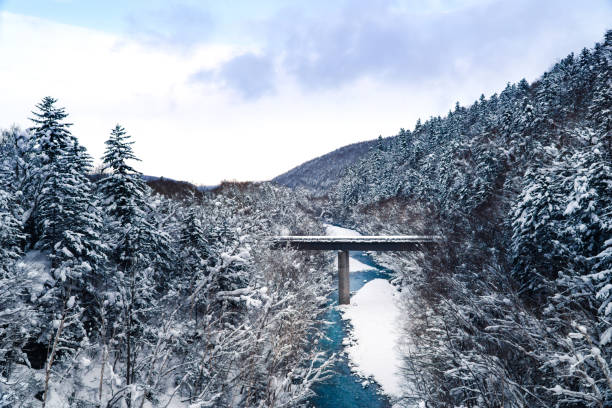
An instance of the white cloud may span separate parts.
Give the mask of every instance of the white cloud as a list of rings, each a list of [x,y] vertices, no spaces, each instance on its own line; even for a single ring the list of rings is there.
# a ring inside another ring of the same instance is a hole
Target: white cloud
[[[0,14],[0,129],[15,123],[27,128],[29,113],[43,96],[52,95],[66,108],[74,125],[73,131],[96,159],[101,156],[110,129],[119,121],[134,138],[136,154],[144,161],[137,166],[146,174],[170,177],[212,185],[223,179],[254,180],[269,179],[305,161],[350,143],[396,133],[400,127],[412,128],[417,118],[446,113],[456,100],[468,105],[482,93],[486,95],[502,90],[507,81],[518,81],[524,76],[532,80],[554,62],[530,52],[519,61],[493,68],[471,66],[460,58],[450,62],[460,70],[472,70],[460,81],[447,77],[424,80],[389,81],[366,73],[355,79],[329,88],[307,89],[290,73],[279,70],[274,83],[275,92],[262,92],[259,99],[245,100],[240,93],[218,83],[206,81],[195,83],[192,76],[199,72],[219,72],[225,63],[248,53],[260,56],[262,44],[248,47],[238,44],[211,43],[193,46],[190,52],[173,52],[165,47],[154,49],[131,39],[97,31],[4,12]],[[241,65],[238,80],[271,81],[255,74],[250,78]],[[251,88],[258,91],[266,83],[260,83]]]

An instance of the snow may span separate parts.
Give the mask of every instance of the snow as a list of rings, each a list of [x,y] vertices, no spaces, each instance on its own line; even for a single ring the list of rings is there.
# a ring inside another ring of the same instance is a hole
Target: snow
[[[51,266],[51,262],[48,256],[37,250],[33,250],[28,252],[27,252],[23,258],[17,262],[16,267],[21,273],[25,273],[29,281],[30,281],[29,288],[31,299],[29,299],[33,302],[40,296],[46,283],[52,283],[54,279],[52,277],[50,273]]]
[[[75,296],[71,296],[67,302],[66,305],[67,308],[69,309],[73,307],[75,303]]]
[[[350,273],[355,272],[359,272],[376,269],[375,268],[369,265],[363,263],[356,259],[350,256],[349,261],[349,271]],[[336,257],[336,270],[338,267],[338,261]]]
[[[393,243],[397,242],[402,243],[411,243],[434,242],[440,239],[442,237],[436,236],[404,235],[367,236],[336,235],[332,236],[312,236],[277,236],[272,239],[282,242],[290,241],[297,242],[327,242],[336,243],[341,242],[364,243]]]
[[[357,237],[361,235],[357,231],[328,224],[325,224],[325,227],[327,236],[338,237]],[[375,269],[375,268],[363,263],[356,259],[349,257],[349,272],[360,272]],[[338,261],[336,258],[336,270],[338,267]]]
[[[330,224],[325,224],[326,235],[328,236],[341,237],[353,237],[362,235],[359,232],[349,229],[332,225]]]
[[[357,373],[365,377],[373,377],[381,386],[384,392],[392,396],[401,396],[401,377],[400,370],[401,356],[397,346],[400,340],[399,325],[400,310],[399,305],[399,291],[385,279],[374,279],[363,286],[351,299],[351,305],[339,306],[342,313],[343,318],[349,320],[353,328],[346,351]]]
[[[568,205],[563,214],[566,215],[572,214],[580,207],[577,201],[576,200],[572,200]]]

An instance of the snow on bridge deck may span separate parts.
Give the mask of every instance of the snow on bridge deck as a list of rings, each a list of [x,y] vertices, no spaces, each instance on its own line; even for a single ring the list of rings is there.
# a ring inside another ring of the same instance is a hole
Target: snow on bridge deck
[[[300,250],[330,250],[347,251],[351,250],[362,251],[413,251],[429,245],[435,244],[441,240],[440,236],[399,235],[397,236],[278,236],[272,238],[272,243],[274,248],[281,248],[288,247]]]

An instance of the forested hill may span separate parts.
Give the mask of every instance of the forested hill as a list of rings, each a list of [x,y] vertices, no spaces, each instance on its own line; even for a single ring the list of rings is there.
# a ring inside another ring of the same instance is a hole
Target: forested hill
[[[349,166],[353,164],[366,155],[371,148],[375,145],[375,140],[348,145],[321,156],[292,169],[285,173],[276,177],[271,181],[290,187],[301,187],[320,192],[324,191],[332,185],[336,184],[344,170]]]
[[[433,117],[372,150],[366,157],[348,168],[335,189],[335,218],[366,233],[412,233],[428,229],[447,238],[436,250],[407,263],[398,276],[406,295],[405,335],[414,343],[405,357],[406,377],[413,385],[414,401],[427,401],[427,406],[534,407],[608,407],[612,399],[612,31],[607,32],[603,42],[560,60],[532,84],[522,80],[487,98],[483,96],[469,107],[458,106],[444,118]]]
[[[531,85],[525,79],[516,84],[508,84],[504,90],[487,98],[483,95],[469,107],[457,106],[445,117],[432,117],[423,123],[419,120],[413,131],[404,131],[389,140],[389,144],[381,145],[345,172],[339,184],[340,198],[345,205],[373,202],[392,197],[410,197],[435,201],[443,208],[451,209],[460,203],[465,211],[470,211],[521,187],[520,179],[529,168],[540,167],[579,150],[595,151],[599,143],[602,154],[610,151],[609,133],[611,128],[610,35],[608,31],[606,43],[584,50],[578,55],[571,54],[561,60]]]

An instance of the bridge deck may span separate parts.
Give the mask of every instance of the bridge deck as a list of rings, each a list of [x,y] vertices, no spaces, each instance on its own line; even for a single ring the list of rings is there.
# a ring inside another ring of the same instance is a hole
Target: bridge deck
[[[314,236],[279,236],[271,238],[273,248],[279,249],[287,247],[302,250],[338,250],[338,282],[339,304],[350,304],[349,269],[349,250],[369,251],[412,251],[421,249],[425,246],[433,245],[440,241],[441,237],[435,236]]]
[[[349,236],[345,237],[339,236],[280,236],[272,238],[273,248],[279,248],[288,247],[300,250],[332,250],[347,251],[352,250],[365,251],[369,250],[374,251],[413,251],[423,247],[434,244],[440,240],[440,236],[403,236]]]

